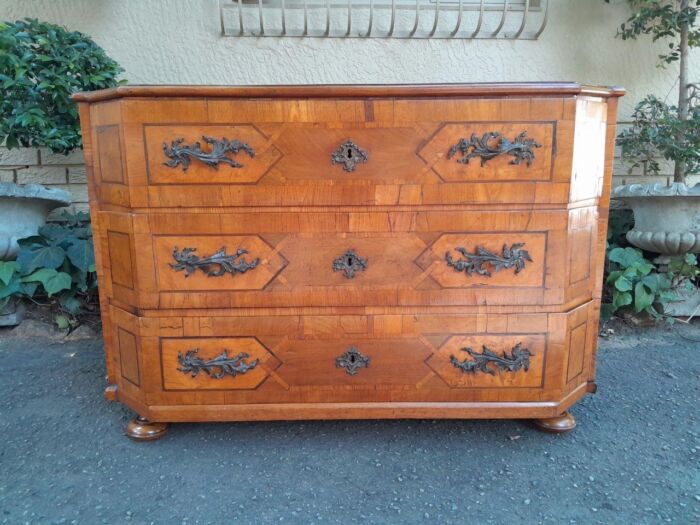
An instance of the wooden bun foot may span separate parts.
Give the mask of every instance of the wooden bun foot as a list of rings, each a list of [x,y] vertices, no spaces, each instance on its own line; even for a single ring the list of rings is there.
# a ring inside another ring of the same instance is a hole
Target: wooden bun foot
[[[130,438],[136,441],[151,441],[159,439],[167,433],[168,427],[168,423],[156,422],[152,422],[140,416],[138,416],[128,422],[126,429],[126,435]]]
[[[576,419],[568,412],[564,412],[562,415],[549,418],[534,419],[533,423],[539,430],[552,433],[565,433],[573,430],[576,426]]]

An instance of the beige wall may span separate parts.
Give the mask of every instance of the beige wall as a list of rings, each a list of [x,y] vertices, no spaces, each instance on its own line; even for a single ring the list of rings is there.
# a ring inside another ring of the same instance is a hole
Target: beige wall
[[[663,44],[652,45],[648,38],[635,42],[614,39],[618,25],[627,15],[627,0],[613,0],[611,6],[600,0],[551,0],[550,17],[546,30],[537,41],[460,40],[222,38],[219,34],[218,0],[1,0],[0,19],[11,20],[29,16],[61,24],[87,33],[126,69],[125,77],[132,83],[216,84],[337,83],[398,83],[571,80],[587,83],[625,86],[629,94],[621,102],[621,120],[628,117],[635,102],[648,93],[674,96],[675,68],[664,70],[656,67],[657,55],[664,49]],[[67,164],[65,181],[51,169],[44,182],[70,185],[71,162]],[[700,52],[691,53],[691,81],[700,78]],[[0,177],[21,180],[25,178],[21,171],[0,171]],[[626,173],[626,169],[618,163],[616,173]],[[626,178],[628,182],[636,181],[636,172]],[[0,151],[0,162],[8,154]],[[42,179],[34,169],[33,178]]]

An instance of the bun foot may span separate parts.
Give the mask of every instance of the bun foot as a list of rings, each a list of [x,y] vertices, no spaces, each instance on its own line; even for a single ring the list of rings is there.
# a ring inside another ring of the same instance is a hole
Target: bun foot
[[[168,427],[168,423],[156,422],[152,422],[140,416],[138,416],[128,422],[126,429],[126,435],[130,438],[136,441],[153,441],[159,439],[167,433]]]
[[[576,426],[576,419],[568,412],[564,412],[562,415],[549,418],[534,419],[533,423],[539,430],[552,433],[565,433],[573,430]]]

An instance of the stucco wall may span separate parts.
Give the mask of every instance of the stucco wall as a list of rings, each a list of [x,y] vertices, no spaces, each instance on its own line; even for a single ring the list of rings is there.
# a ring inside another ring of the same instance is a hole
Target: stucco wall
[[[656,67],[657,56],[664,48],[663,44],[651,45],[649,38],[634,42],[614,39],[618,24],[628,16],[627,0],[612,0],[612,6],[600,0],[551,0],[550,19],[546,29],[537,41],[468,40],[328,39],[223,38],[219,35],[218,0],[1,0],[0,19],[11,20],[29,16],[61,24],[88,34],[126,69],[125,77],[132,83],[215,84],[396,83],[571,80],[595,84],[620,85],[628,88],[628,96],[621,101],[621,121],[628,117],[635,102],[648,93],[675,96],[675,68],[664,70]],[[691,80],[700,78],[700,53],[691,53]],[[617,173],[627,173],[618,162]]]

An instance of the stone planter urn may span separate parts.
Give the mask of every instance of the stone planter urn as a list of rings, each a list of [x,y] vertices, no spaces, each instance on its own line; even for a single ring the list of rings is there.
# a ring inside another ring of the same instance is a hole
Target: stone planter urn
[[[39,227],[45,224],[48,213],[53,209],[71,204],[71,195],[64,190],[32,184],[28,185],[18,185],[11,183],[0,183],[0,260],[14,260],[20,250],[16,240],[37,234]],[[0,326],[11,326],[19,324],[22,320],[24,311],[22,304],[12,300],[0,309]]]
[[[612,193],[613,198],[621,200],[633,210],[634,218],[634,227],[626,235],[627,240],[636,247],[659,254],[653,261],[658,264],[666,265],[674,259],[681,257],[687,253],[700,253],[700,184],[689,188],[684,183],[674,183],[670,186],[659,184],[650,185],[634,184],[615,188]],[[694,292],[681,294],[678,300],[667,304],[665,308],[665,314],[673,316],[694,316],[700,312],[700,292],[696,288]]]
[[[634,211],[634,227],[626,235],[627,240],[636,247],[660,254],[653,262],[660,264],[667,264],[672,260],[687,253],[700,253],[700,184],[689,188],[684,183],[674,183],[669,186],[658,184],[649,185],[635,184],[617,187],[612,191],[612,197],[621,200]]]
[[[16,257],[19,249],[17,242],[18,239],[37,234],[38,228],[45,224],[48,213],[55,208],[70,205],[72,196],[66,191],[55,188],[47,188],[37,184],[21,185],[10,183],[0,183],[0,260],[11,260]]]

